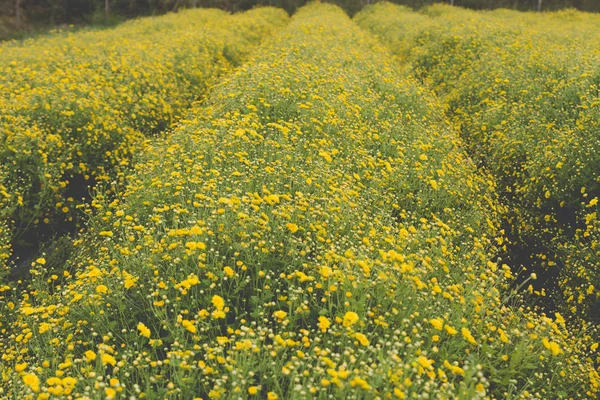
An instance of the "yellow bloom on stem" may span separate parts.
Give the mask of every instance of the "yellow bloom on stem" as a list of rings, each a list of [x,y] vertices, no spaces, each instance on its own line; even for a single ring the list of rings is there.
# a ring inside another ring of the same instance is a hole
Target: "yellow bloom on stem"
[[[100,285],[96,287],[96,292],[100,294],[104,294],[108,292],[108,290],[107,286],[103,285]]]
[[[223,268],[225,273],[228,277],[233,277],[235,273],[233,269],[231,267],[227,266]]]
[[[116,360],[112,355],[105,353],[106,354],[102,354],[101,359],[103,364],[105,365],[110,364],[113,366],[117,365],[116,364]]]
[[[457,334],[457,330],[452,327],[448,325],[445,325],[444,328],[448,334],[453,335]]]
[[[97,357],[96,353],[95,352],[91,350],[87,350],[84,354],[88,362],[94,361]]]
[[[429,360],[427,357],[423,356],[419,356],[417,360],[417,361],[422,367],[426,369],[430,369],[431,368],[434,361],[433,360]]]
[[[359,342],[362,346],[368,346],[370,343],[369,339],[363,334],[361,333],[357,333],[356,332],[355,337]]]
[[[448,360],[445,360],[443,364],[445,368],[446,367],[447,368],[452,372],[457,375],[463,376],[466,374],[465,373],[464,369],[458,366],[451,364],[450,363]]]
[[[35,392],[38,392],[40,389],[40,381],[37,375],[29,373],[30,374],[26,374],[21,378],[23,379],[23,383],[30,388]]]
[[[214,295],[211,301],[214,307],[215,307],[219,310],[223,310],[225,303],[223,298],[217,295]]]
[[[223,336],[218,336],[217,339],[217,343],[220,345],[224,345],[228,343],[229,341],[229,339],[227,337]]]
[[[510,341],[504,330],[503,330],[499,328],[497,330],[500,337],[501,342],[505,343],[509,343]]]
[[[117,393],[115,389],[111,388],[105,388],[105,392],[106,398],[110,400],[111,399],[115,398],[115,397]]]
[[[143,336],[147,338],[150,338],[151,333],[150,329],[144,324],[145,323],[139,322],[137,326],[137,328],[139,331],[141,336]]]
[[[429,321],[432,326],[436,329],[441,331],[443,328],[444,320],[441,318],[434,318],[436,319],[432,319]]]
[[[319,316],[318,320],[319,322],[319,329],[323,332],[325,332],[331,325],[331,323],[327,317],[323,316]]]
[[[462,336],[471,344],[476,345],[477,343],[475,339],[468,328],[463,327],[461,330]]]
[[[350,382],[350,385],[353,387],[359,387],[365,390],[369,390],[371,388],[367,381],[363,379],[358,377],[354,377]]]
[[[359,317],[357,313],[350,311],[345,313],[343,320],[343,326],[345,327],[349,327],[355,324],[359,319]]]
[[[280,320],[282,320],[286,318],[287,314],[285,311],[280,310],[273,312],[273,316]]]
[[[192,333],[196,333],[197,331],[197,329],[192,321],[188,320],[182,320],[182,326],[188,331]]]
[[[290,232],[293,233],[297,232],[299,229],[298,225],[293,223],[289,223],[286,225]]]
[[[20,372],[24,371],[27,367],[27,363],[20,363],[15,365],[15,370],[16,372]]]
[[[394,387],[394,394],[397,398],[401,399],[405,399],[405,395],[403,391],[402,393],[402,390],[396,387],[395,389]]]
[[[544,347],[551,351],[552,355],[556,356],[562,353],[562,350],[558,344],[554,342],[549,341],[547,338],[543,338],[542,341]]]

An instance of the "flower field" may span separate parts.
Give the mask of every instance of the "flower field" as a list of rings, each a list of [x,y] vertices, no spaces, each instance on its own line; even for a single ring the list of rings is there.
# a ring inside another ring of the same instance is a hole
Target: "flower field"
[[[547,278],[546,289],[558,286],[551,299],[555,307],[566,315],[596,324],[600,321],[600,253],[597,215],[600,192],[600,143],[597,139],[600,110],[599,84],[600,68],[599,35],[600,17],[576,12],[551,13],[540,16],[507,11],[481,13],[438,6],[418,14],[392,4],[382,3],[356,16],[357,23],[380,36],[402,60],[410,63],[413,74],[436,91],[460,133],[474,161],[492,174],[498,182],[499,192],[508,211],[505,217],[515,249],[519,250],[525,264]]]
[[[119,169],[128,164],[133,154],[142,150],[145,137],[165,130],[185,114],[192,102],[200,99],[207,88],[217,83],[217,78],[246,59],[263,38],[285,24],[288,16],[281,10],[266,8],[232,16],[219,10],[195,10],[154,18],[148,18],[126,23],[116,29],[54,35],[21,43],[8,43],[0,46],[0,221],[0,277],[8,270],[7,260],[15,248],[19,256],[32,252],[36,243],[65,227],[74,228],[70,221],[77,217],[83,197],[89,197],[88,187],[115,179],[119,174]]]
[[[177,399],[411,399],[514,399],[597,398],[600,381],[594,358],[599,343],[588,317],[572,325],[570,310],[545,314],[523,301],[520,291],[535,279],[520,279],[498,255],[510,250],[513,233],[504,231],[507,217],[536,224],[534,210],[518,210],[506,200],[507,184],[499,169],[477,167],[494,159],[482,134],[465,135],[465,128],[485,114],[468,108],[456,113],[441,82],[428,88],[430,76],[417,57],[429,53],[417,42],[436,29],[436,17],[386,5],[368,8],[353,21],[340,8],[315,2],[302,8],[289,20],[271,8],[233,16],[205,10],[209,28],[214,18],[232,19],[232,43],[238,43],[243,17],[265,24],[264,30],[252,29],[261,45],[234,47],[235,61],[217,61],[213,68],[236,69],[215,83],[217,72],[187,93],[208,93],[202,102],[172,107],[166,135],[144,137],[132,142],[114,140],[106,146],[135,143],[114,165],[115,175],[97,186],[92,200],[80,206],[86,224],[70,245],[74,248],[64,265],[50,265],[47,253],[33,258],[27,279],[7,281],[0,292],[0,398]],[[511,18],[528,29],[541,29],[542,24],[524,19]],[[545,236],[570,233],[547,222]],[[137,135],[151,132],[161,124],[150,121]],[[432,8],[428,12],[441,14],[455,10]],[[481,17],[492,24],[501,15]],[[482,141],[478,158],[473,140]],[[574,31],[571,45],[583,41]],[[214,58],[198,54],[200,64]],[[577,246],[574,232],[566,243]]]

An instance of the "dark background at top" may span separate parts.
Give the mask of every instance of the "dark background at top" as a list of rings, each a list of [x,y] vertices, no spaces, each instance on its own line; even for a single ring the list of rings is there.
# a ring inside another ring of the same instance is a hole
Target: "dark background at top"
[[[269,5],[283,8],[291,13],[306,2],[306,0],[109,0],[110,12],[107,19],[105,11],[105,0],[0,0],[0,23],[16,29],[19,25],[16,16],[16,7],[19,2],[21,12],[20,27],[35,26],[59,26],[63,24],[105,24],[115,23],[127,18],[139,16],[154,15],[176,10],[195,6],[200,7],[215,7],[233,11],[245,10],[258,5]],[[539,0],[455,0],[455,5],[476,9],[508,8],[522,10],[536,10]],[[600,12],[600,0],[542,0],[542,10],[555,10],[565,8],[576,8],[580,10],[596,12]],[[370,0],[328,0],[339,5],[352,15],[361,9]],[[449,3],[450,0],[393,0],[393,2],[417,9],[430,4],[444,2]]]

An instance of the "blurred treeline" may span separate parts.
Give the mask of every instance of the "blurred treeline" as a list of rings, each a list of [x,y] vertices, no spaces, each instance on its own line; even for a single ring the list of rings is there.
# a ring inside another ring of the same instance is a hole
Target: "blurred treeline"
[[[4,32],[21,28],[45,26],[57,26],[65,24],[109,24],[133,17],[160,14],[185,8],[196,7],[216,7],[232,11],[244,10],[259,5],[267,5],[281,7],[291,13],[298,7],[303,5],[308,0],[0,0],[0,39]],[[390,1],[417,9],[438,2],[453,3],[457,6],[479,9],[506,8],[525,10],[537,10],[540,0],[392,0]],[[555,10],[563,8],[575,8],[586,11],[600,12],[600,0],[541,0],[541,6],[542,10]],[[327,0],[339,5],[352,15],[358,11],[366,4],[378,0]]]

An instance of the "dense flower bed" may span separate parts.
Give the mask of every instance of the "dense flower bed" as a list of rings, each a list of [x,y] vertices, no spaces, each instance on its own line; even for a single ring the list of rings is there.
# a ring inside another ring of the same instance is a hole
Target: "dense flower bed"
[[[514,280],[509,268],[490,259],[503,240],[498,224],[503,211],[497,204],[494,184],[471,163],[434,97],[397,68],[394,60],[374,39],[334,6],[315,4],[302,8],[285,29],[265,44],[252,61],[225,82],[172,135],[149,146],[112,196],[97,195],[91,205],[88,232],[76,241],[77,250],[64,273],[47,271],[43,257],[34,262],[30,286],[6,292],[0,307],[1,394],[7,397],[48,397],[69,394],[75,397],[138,398],[401,398],[524,398],[593,397],[598,389],[598,377],[589,358],[590,338],[572,336],[559,313],[550,319],[514,305],[508,286]]]
[[[356,16],[357,23],[378,35],[406,62],[410,62],[413,73],[433,88],[440,96],[449,116],[458,127],[471,156],[497,179],[501,195],[508,208],[505,218],[510,227],[515,249],[531,259],[518,260],[550,277],[546,283],[547,288],[558,285],[559,291],[552,301],[565,314],[598,324],[600,305],[600,233],[597,216],[600,193],[600,142],[598,138],[600,115],[600,50],[600,18],[596,15],[568,11],[540,15],[503,11],[481,13],[443,6],[432,7],[419,14],[384,2]]]
[[[0,46],[0,274],[8,269],[6,262],[11,253],[11,244],[21,249],[21,253],[33,253],[39,241],[50,238],[65,226],[74,227],[68,223],[78,216],[77,207],[89,193],[88,187],[115,179],[123,166],[128,165],[132,155],[143,147],[144,138],[167,128],[185,114],[193,101],[199,100],[208,88],[216,83],[218,77],[247,58],[263,38],[285,24],[288,18],[282,10],[266,8],[233,15],[217,10],[192,10],[155,18],[147,18],[129,22],[114,29],[61,34],[20,42],[5,43]]]

